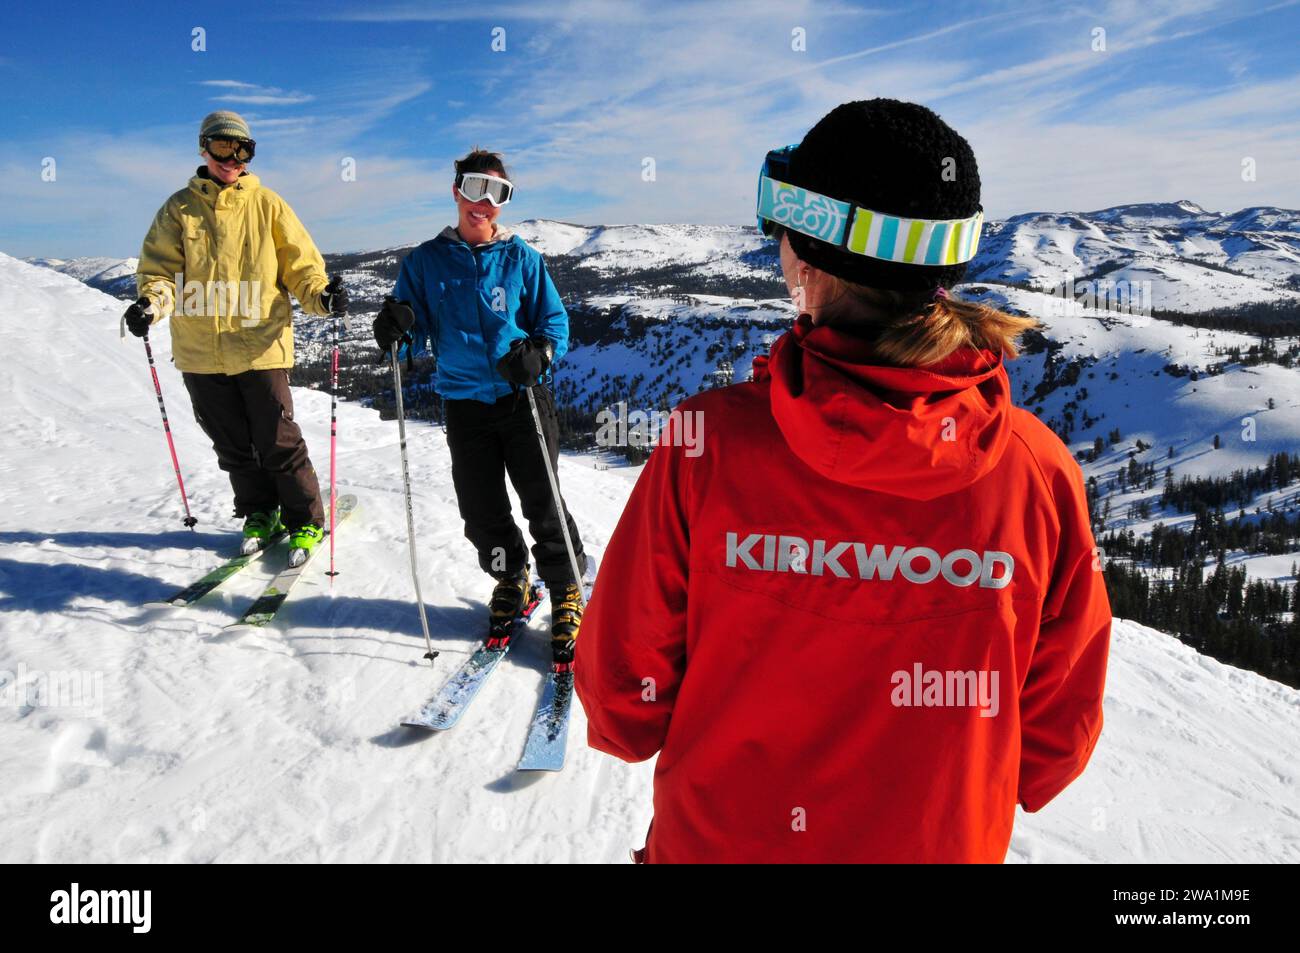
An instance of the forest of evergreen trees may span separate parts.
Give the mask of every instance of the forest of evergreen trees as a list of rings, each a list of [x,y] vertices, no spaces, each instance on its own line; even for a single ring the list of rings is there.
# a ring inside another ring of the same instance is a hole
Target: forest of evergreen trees
[[[1243,507],[1268,490],[1282,491],[1300,477],[1300,454],[1273,453],[1264,467],[1235,471],[1229,476],[1174,480],[1168,469],[1160,503],[1194,517],[1189,529],[1155,524],[1149,536],[1141,539],[1132,530],[1103,532],[1104,517],[1096,516],[1096,480],[1089,483],[1090,504],[1094,512],[1094,534],[1104,557],[1103,562],[1113,613],[1172,634],[1202,652],[1225,662],[1300,688],[1300,587],[1294,583],[1300,574],[1294,561],[1291,566],[1292,582],[1248,580],[1244,568],[1226,565],[1227,552],[1278,555],[1300,549],[1300,503],[1294,493],[1282,507],[1259,508],[1248,514]],[[1228,520],[1222,507],[1236,504],[1239,514]],[[1213,559],[1214,570],[1206,578],[1202,566]]]
[[[1182,312],[1153,309],[1152,316],[1171,323],[1214,330],[1222,330],[1266,337],[1283,337],[1300,335],[1300,302],[1292,300],[1280,300],[1237,305],[1195,313]]]
[[[1246,580],[1245,570],[1217,565],[1207,580],[1198,564],[1183,564],[1170,579],[1156,578],[1139,569],[1111,559],[1108,552],[1105,573],[1113,614],[1174,635],[1204,654],[1295,687],[1300,687],[1300,625],[1295,585]],[[1291,610],[1289,622],[1282,619],[1281,613]]]

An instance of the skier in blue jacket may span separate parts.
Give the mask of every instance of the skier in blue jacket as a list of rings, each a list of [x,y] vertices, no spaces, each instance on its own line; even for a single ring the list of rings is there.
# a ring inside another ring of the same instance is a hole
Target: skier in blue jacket
[[[490,603],[492,620],[499,623],[513,619],[525,606],[530,589],[529,551],[512,515],[505,484],[507,474],[518,494],[533,540],[537,574],[551,594],[553,657],[557,671],[570,670],[582,612],[581,590],[572,569],[529,403],[520,399],[519,388],[533,388],[553,471],[558,461],[558,424],[549,369],[568,349],[568,316],[539,252],[496,221],[514,191],[500,154],[477,149],[456,162],[452,194],[458,209],[458,223],[413,250],[404,258],[396,285],[374,322],[375,341],[387,352],[395,342],[406,342],[413,355],[430,350],[435,358],[434,389],[443,399],[453,478],[466,536],[476,549],[480,566],[497,580]],[[576,525],[561,500],[579,568],[586,564]]]

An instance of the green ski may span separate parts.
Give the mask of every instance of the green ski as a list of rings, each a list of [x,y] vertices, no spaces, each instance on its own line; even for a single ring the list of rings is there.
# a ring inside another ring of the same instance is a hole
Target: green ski
[[[161,600],[145,603],[145,608],[184,608],[193,604],[250,564],[260,558],[268,550],[288,537],[283,533],[272,537],[265,547],[248,554],[242,554],[232,558],[224,564],[215,568],[196,581]]]
[[[249,607],[238,621],[225,627],[227,630],[239,628],[262,628],[273,622],[277,613],[304,572],[322,546],[318,545],[310,551],[305,562],[296,567],[288,566],[269,583],[259,598]],[[357,499],[353,494],[339,497],[336,504],[336,529],[356,510]]]

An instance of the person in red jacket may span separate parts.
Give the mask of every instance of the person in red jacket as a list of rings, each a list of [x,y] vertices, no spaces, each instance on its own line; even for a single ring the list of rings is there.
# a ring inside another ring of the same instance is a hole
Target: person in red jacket
[[[950,295],[976,251],[982,222],[977,165],[968,143],[929,109],[878,98],[839,105],[795,146],[769,152],[759,190],[760,226],[780,239],[781,265],[800,314],[746,383],[705,392],[680,404],[646,465],[607,547],[577,649],[575,676],[592,747],[631,762],[657,755],[652,823],[640,859],[652,862],[1002,862],[1009,845],[1016,805],[1037,812],[1082,772],[1100,735],[1111,615],[1080,468],[1063,442],[1031,413],[1014,406],[1004,361],[1018,356],[1014,337],[1036,324]]]

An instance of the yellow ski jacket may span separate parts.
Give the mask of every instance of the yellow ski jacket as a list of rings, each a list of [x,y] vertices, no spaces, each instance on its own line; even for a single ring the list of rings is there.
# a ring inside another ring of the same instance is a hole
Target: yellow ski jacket
[[[288,368],[294,364],[291,292],[306,313],[325,316],[319,298],[328,281],[324,262],[308,233],[286,202],[272,190],[262,187],[257,176],[246,172],[233,184],[225,186],[197,174],[161,207],[144,239],[137,272],[138,293],[154,304],[154,323],[170,317],[174,363],[184,372],[236,374],[255,369]]]

